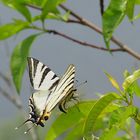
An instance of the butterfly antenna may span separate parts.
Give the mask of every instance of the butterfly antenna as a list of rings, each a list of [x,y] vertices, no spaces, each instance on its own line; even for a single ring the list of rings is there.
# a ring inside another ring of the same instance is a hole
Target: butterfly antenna
[[[22,124],[15,128],[15,130],[19,129],[21,127],[26,123],[31,120],[29,119],[27,119],[27,120],[22,123]]]
[[[82,82],[78,85],[77,84],[76,88],[81,86],[82,85],[83,85],[87,83],[87,79],[86,81]]]
[[[23,133],[26,134],[36,125],[34,124],[28,129],[26,129],[28,130]]]
[[[76,79],[75,81],[78,83],[79,81]]]

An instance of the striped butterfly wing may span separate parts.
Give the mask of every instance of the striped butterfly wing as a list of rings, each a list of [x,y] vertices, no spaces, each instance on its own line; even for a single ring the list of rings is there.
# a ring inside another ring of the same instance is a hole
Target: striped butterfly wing
[[[62,103],[69,95],[73,94],[74,89],[73,84],[74,86],[75,69],[74,65],[70,65],[61,79],[58,78],[54,72],[53,72],[45,65],[38,60],[30,57],[28,59],[29,71],[29,75],[31,83],[34,89],[40,91],[33,93],[29,100],[30,114],[29,112],[30,116],[29,119],[25,122],[29,121],[33,121],[32,122],[42,126],[43,128],[44,124],[43,121],[48,119],[52,110],[56,107],[56,105],[62,104]]]
[[[52,71],[51,70],[51,69],[38,60],[34,58],[30,57],[28,57],[27,60],[28,60],[29,74],[31,84],[35,90],[50,90],[57,85],[58,81],[59,81],[59,77],[57,77],[57,75]]]
[[[43,120],[45,120],[45,118],[43,117],[47,116],[47,118],[48,118],[51,112],[44,112],[46,107],[46,102],[48,99],[51,93],[53,94],[54,93],[50,91],[55,87],[56,87],[59,81],[59,79],[54,72],[52,72],[50,68],[49,68],[41,62],[38,60],[34,58],[28,57],[27,60],[28,60],[29,74],[31,84],[35,90],[39,90],[38,91],[32,94],[29,100],[29,106],[30,110],[29,115],[30,113],[28,121],[32,121],[32,122],[37,124],[38,125],[44,126]]]
[[[63,75],[55,89],[54,88],[53,94],[50,94],[46,103],[46,110],[49,111],[50,111],[64,99],[75,90],[74,87],[74,83],[75,71],[75,67],[72,63],[67,69],[64,75]]]

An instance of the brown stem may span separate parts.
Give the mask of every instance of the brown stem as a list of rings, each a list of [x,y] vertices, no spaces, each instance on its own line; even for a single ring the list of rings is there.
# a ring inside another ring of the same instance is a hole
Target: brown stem
[[[120,48],[124,49],[127,53],[136,58],[139,60],[140,60],[140,54],[136,52],[130,48],[126,45],[124,44],[116,38],[114,37],[112,37],[112,41],[117,44]]]
[[[95,45],[82,41],[69,36],[65,34],[55,30],[51,29],[46,29],[48,30],[40,28],[35,26],[31,27],[29,28],[31,28],[42,31],[48,33],[61,36],[62,37],[69,40],[82,45],[85,46],[97,49],[105,51],[108,51],[108,49],[100,46]],[[124,51],[122,48],[113,48],[115,49],[110,49],[111,52]]]
[[[53,33],[54,35],[58,35],[62,37],[72,41],[76,43],[81,44],[81,45],[93,48],[105,51],[108,51],[108,49],[103,47],[91,44],[80,40],[78,40],[67,35],[58,31],[54,30],[47,30],[47,33]],[[120,48],[116,48],[114,49],[110,49],[111,52],[121,51],[125,51],[124,50]]]

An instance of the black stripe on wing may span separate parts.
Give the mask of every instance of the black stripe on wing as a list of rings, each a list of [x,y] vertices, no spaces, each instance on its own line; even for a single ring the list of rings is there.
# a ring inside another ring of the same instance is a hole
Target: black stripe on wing
[[[67,87],[75,85],[74,84],[75,73],[75,69],[74,65],[71,64],[68,68],[63,76],[60,81],[58,85],[57,90],[64,89],[64,91]]]
[[[68,68],[65,73],[60,80],[53,93],[54,94],[51,94],[47,102],[46,106],[50,112],[56,105],[58,105],[60,102],[61,104],[61,101],[65,100],[66,97],[71,94],[74,89],[74,81],[75,73],[75,69],[74,65],[71,64]]]
[[[39,86],[40,87],[48,73],[51,71],[49,68],[46,68],[43,73],[42,76]],[[44,66],[45,65],[41,66],[44,67]],[[42,70],[43,70],[43,69],[42,68]]]
[[[32,58],[33,62],[33,66],[34,70],[33,76],[35,77],[36,71],[37,71],[37,67],[39,63],[39,61],[35,59],[33,60]]]
[[[34,58],[30,57],[28,57],[27,60],[28,60],[29,74],[31,84],[35,90],[49,90],[53,88],[58,83],[59,79],[55,73],[51,71],[51,69],[38,60]]]
[[[27,57],[28,64],[29,70],[29,76],[31,85],[33,86],[33,74],[35,77],[35,72],[34,74],[32,73],[33,69],[32,64],[34,62],[30,61],[33,59],[29,57]]]

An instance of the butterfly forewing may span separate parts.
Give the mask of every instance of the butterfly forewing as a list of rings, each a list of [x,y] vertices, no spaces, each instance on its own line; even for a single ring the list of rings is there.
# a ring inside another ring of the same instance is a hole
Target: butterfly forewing
[[[74,89],[73,85],[74,85],[75,69],[74,65],[71,64],[66,71],[64,75],[63,75],[55,89],[55,90],[48,98],[46,105],[47,110],[50,111],[58,104],[68,95],[72,93]]]
[[[28,60],[29,71],[29,75],[31,84],[35,90],[49,90],[53,88],[59,80],[59,79],[55,73],[51,71],[52,70],[38,60],[34,58],[28,57],[27,61]]]

